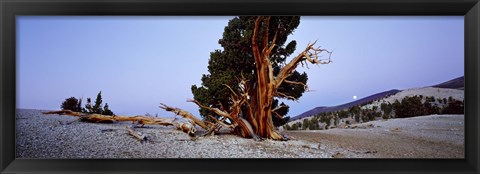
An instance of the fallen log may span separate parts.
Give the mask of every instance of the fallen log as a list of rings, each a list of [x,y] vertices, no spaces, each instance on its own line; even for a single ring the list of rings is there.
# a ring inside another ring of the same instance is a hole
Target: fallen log
[[[114,116],[109,116],[97,114],[91,114],[89,115],[81,116],[80,119],[81,121],[97,123],[113,123],[115,121],[113,117]]]
[[[129,134],[138,139],[141,141],[146,141],[147,139],[147,137],[140,132],[135,131],[131,128],[128,126],[126,126],[127,131],[128,129]]]
[[[130,121],[136,125],[141,125],[142,128],[145,124],[152,125],[157,125],[168,126],[173,125],[179,130],[181,130],[189,135],[189,136],[194,137],[196,132],[195,126],[197,121],[198,122],[200,121],[194,117],[190,115],[192,117],[176,118],[160,118],[144,116],[140,115],[134,116],[123,116],[113,115],[115,116],[96,114],[91,114],[76,112],[69,110],[60,110],[62,111],[57,111],[41,112],[44,114],[53,114],[74,116],[79,117],[80,122],[81,121],[95,123],[109,123]],[[127,128],[131,134],[137,138],[142,138],[140,133],[136,133],[131,128]],[[190,118],[196,119],[195,121]]]
[[[79,112],[75,112],[70,110],[61,110],[59,111],[55,111],[41,112],[44,114],[51,114],[66,115],[75,116],[79,116],[86,115]]]
[[[160,102],[161,106],[159,106],[159,107],[167,111],[175,113],[175,114],[183,117],[192,121],[192,122],[206,130],[208,130],[210,127],[203,121],[194,116],[190,113],[187,111],[177,108],[171,107],[165,104],[161,103]]]
[[[138,115],[139,116],[123,116],[113,115],[115,116],[96,114],[91,114],[76,112],[69,110],[60,110],[62,111],[57,111],[41,112],[44,114],[53,114],[64,115],[75,116],[80,117],[80,121],[92,122],[97,123],[112,123],[116,121],[120,122],[125,121],[131,121],[132,123],[133,124],[138,123],[142,125],[142,126],[146,124],[155,125],[161,125],[166,126],[173,125],[172,123],[173,119],[171,118],[157,118]]]

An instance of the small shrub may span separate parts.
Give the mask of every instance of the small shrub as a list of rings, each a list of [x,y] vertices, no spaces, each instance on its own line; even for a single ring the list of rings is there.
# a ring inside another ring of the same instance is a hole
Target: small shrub
[[[105,103],[104,110],[103,108],[102,114],[105,115],[114,115],[114,114],[109,108],[108,103]]]
[[[61,105],[61,109],[66,110],[71,110],[75,112],[81,112],[82,110],[82,109],[79,104],[79,100],[78,99],[74,97],[72,97],[65,99],[65,100]],[[80,102],[81,104],[81,101]]]

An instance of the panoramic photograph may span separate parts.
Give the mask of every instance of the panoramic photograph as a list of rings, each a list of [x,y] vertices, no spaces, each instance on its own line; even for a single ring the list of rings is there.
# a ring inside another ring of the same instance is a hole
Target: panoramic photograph
[[[464,16],[16,16],[16,145],[15,150],[16,158],[62,159],[189,158],[393,158],[465,159],[464,102]]]

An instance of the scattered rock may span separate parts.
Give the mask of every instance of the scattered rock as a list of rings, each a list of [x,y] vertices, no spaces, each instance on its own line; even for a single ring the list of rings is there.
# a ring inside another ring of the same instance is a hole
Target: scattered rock
[[[118,123],[107,124],[76,122],[69,125],[59,125],[59,120],[63,123],[75,121],[75,117],[51,115],[47,116],[43,115],[37,110],[27,110],[17,109],[17,115],[20,119],[16,123],[16,158],[160,158],[174,158],[178,157],[185,158],[325,158],[372,157],[400,157],[404,154],[408,157],[439,157],[438,148],[424,148],[433,151],[429,156],[410,149],[407,155],[403,149],[393,148],[399,142],[380,139],[378,136],[398,138],[400,134],[383,133],[371,135],[370,131],[341,129],[323,132],[319,131],[307,131],[295,133],[287,131],[289,141],[275,141],[269,140],[257,141],[228,134],[221,134],[204,137],[200,136],[193,142],[189,136],[171,127],[153,125],[148,128],[141,128],[143,134],[148,136],[149,143],[137,141],[126,133],[124,126],[131,125]],[[384,123],[377,122],[370,124],[366,123],[347,126],[352,129],[372,127],[382,125],[383,129],[369,129],[373,131],[404,132],[403,134],[411,133],[416,129],[415,122],[408,122],[408,124],[396,124],[397,120],[393,119]],[[463,142],[463,127],[458,127],[463,119],[446,123],[457,127],[444,127],[442,131],[435,131],[417,132],[423,142],[429,138],[423,138],[424,134],[428,135],[441,133],[446,136],[437,136],[440,140],[450,142]],[[349,138],[357,133],[365,134],[366,142],[374,144],[382,144],[374,141],[380,141],[388,145],[375,147],[362,144],[358,142],[364,140],[353,140]],[[441,154],[450,157],[463,156],[463,151],[457,154],[454,150],[447,153]],[[338,135],[344,135],[344,141],[348,144],[340,144]],[[458,146],[450,145],[443,150],[454,149]],[[329,136],[321,140],[318,135]],[[419,142],[405,141],[414,145]],[[418,122],[420,127],[426,123]],[[365,151],[360,148],[370,148]],[[432,120],[437,124],[439,120]],[[428,126],[435,124],[428,122]],[[442,116],[448,119],[453,117]],[[423,120],[430,117],[422,117]],[[462,143],[459,147],[464,147]]]
[[[108,132],[115,131],[115,129],[101,129],[101,132]]]
[[[342,153],[338,152],[336,153],[330,157],[334,158],[343,158],[346,156]]]
[[[390,132],[401,132],[401,129],[399,128],[393,128],[395,129],[390,129]]]
[[[319,149],[319,146],[318,146],[314,144],[309,144],[311,145],[302,145],[303,148],[314,149]]]

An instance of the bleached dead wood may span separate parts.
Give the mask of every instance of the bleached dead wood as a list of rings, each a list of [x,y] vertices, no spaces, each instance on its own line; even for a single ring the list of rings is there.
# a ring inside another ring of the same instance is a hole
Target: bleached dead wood
[[[126,128],[129,134],[138,139],[142,141],[147,140],[147,137],[140,132],[135,131],[131,128],[128,126],[124,127]]]
[[[154,125],[161,125],[166,126],[173,125],[172,123],[173,119],[169,118],[159,118],[137,115],[139,116],[123,116],[113,115],[115,116],[96,114],[90,114],[86,113],[74,112],[70,110],[63,110],[59,111],[55,111],[43,112],[43,114],[52,114],[65,115],[81,117],[80,118],[81,121],[94,122],[109,122],[120,121],[118,122],[127,121],[131,121],[133,125],[134,124],[137,123],[143,125],[147,124]]]
[[[201,127],[206,130],[210,129],[209,128],[205,122],[192,115],[190,112],[177,108],[172,107],[162,103],[161,102],[159,107],[167,111],[175,113],[175,114],[183,117],[192,121],[197,125]]]
[[[95,114],[87,114],[69,111],[68,110],[48,112],[44,114],[55,114],[79,116],[82,121],[99,122],[130,121],[134,124],[152,124],[168,126],[172,125],[193,137],[196,125],[206,130],[208,134],[218,131],[222,127],[232,128],[233,132],[243,137],[251,137],[257,140],[261,138],[266,138],[276,140],[285,140],[290,139],[275,130],[272,119],[272,115],[282,118],[276,111],[280,108],[272,108],[272,103],[275,98],[280,98],[296,100],[296,98],[284,92],[280,92],[279,89],[282,84],[287,84],[303,86],[305,90],[309,90],[307,84],[300,82],[285,80],[292,75],[299,64],[303,65],[309,63],[317,65],[328,64],[332,62],[330,58],[332,52],[319,47],[315,47],[316,41],[307,45],[305,49],[287,63],[286,60],[275,75],[271,59],[272,53],[276,47],[277,32],[270,42],[269,30],[270,17],[260,16],[256,19],[251,39],[252,43],[252,52],[255,62],[255,69],[256,77],[253,82],[247,82],[243,76],[239,83],[240,90],[236,90],[225,84],[226,88],[230,90],[231,94],[230,98],[231,106],[225,109],[221,103],[219,108],[209,105],[204,105],[197,101],[192,99],[187,102],[192,102],[200,107],[211,111],[217,115],[220,119],[212,119],[216,122],[213,123],[199,119],[187,111],[160,103],[160,108],[175,113],[188,121],[181,122],[175,119],[165,119],[142,116],[136,116],[132,117],[124,116],[110,116]],[[319,59],[322,54],[328,54],[328,59]],[[227,118],[230,122],[226,123]]]
[[[182,119],[166,118],[160,118],[137,115],[139,116],[119,116],[115,115],[113,116],[97,114],[91,114],[76,112],[69,110],[62,110],[60,111],[55,111],[43,112],[43,114],[53,114],[74,116],[79,118],[78,120],[87,122],[100,123],[126,122],[131,122],[136,125],[141,125],[142,128],[145,124],[150,125],[174,126],[178,129],[186,133],[190,136],[195,136],[196,131],[195,126],[195,121],[190,118],[196,119],[196,121],[201,121],[191,115],[186,117]],[[138,132],[137,132],[136,136],[131,128],[127,128],[130,134],[140,139]]]

